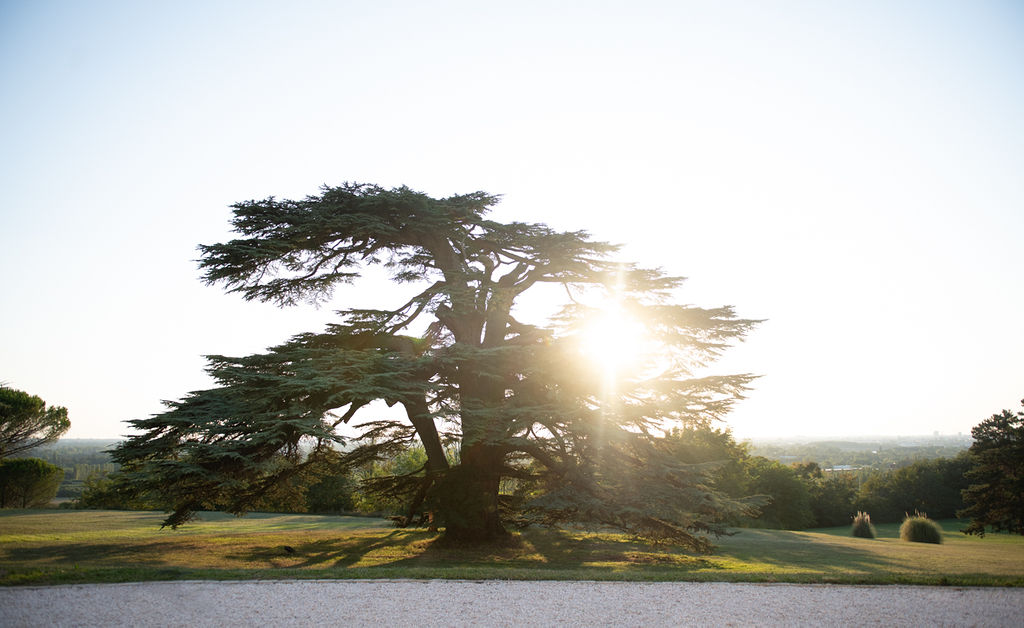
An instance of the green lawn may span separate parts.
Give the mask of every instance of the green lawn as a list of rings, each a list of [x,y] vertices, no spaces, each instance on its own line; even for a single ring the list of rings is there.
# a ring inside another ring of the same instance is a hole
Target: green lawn
[[[871,583],[896,583],[1024,586],[1024,537],[993,534],[982,539],[961,535],[957,521],[944,521],[945,541],[941,546],[899,541],[896,525],[878,525],[879,539],[850,538],[847,528],[802,531],[744,530],[718,540],[718,550],[710,556],[694,555],[638,542],[625,535],[531,528],[522,533],[516,546],[496,549],[454,549],[436,546],[436,535],[420,530],[398,530],[379,519],[297,515],[253,514],[240,518],[214,513],[203,514],[201,521],[176,530],[160,530],[161,513],[45,510],[30,511],[0,510],[0,585],[191,579],[325,578],[455,578]]]

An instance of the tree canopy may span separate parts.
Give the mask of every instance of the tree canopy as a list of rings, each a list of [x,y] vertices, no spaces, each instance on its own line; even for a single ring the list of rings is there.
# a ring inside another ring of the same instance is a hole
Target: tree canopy
[[[1024,412],[1003,411],[988,418],[972,429],[973,443],[969,450],[971,466],[966,475],[971,485],[963,491],[965,507],[957,516],[971,520],[964,533],[984,536],[986,528],[1024,535]]]
[[[422,468],[375,480],[374,488],[405,500],[408,522],[429,511],[453,541],[488,541],[504,537],[508,521],[589,521],[706,550],[710,546],[702,533],[720,533],[725,515],[751,511],[748,504],[721,496],[708,485],[707,465],[679,462],[661,437],[672,426],[706,425],[723,417],[747,388],[752,375],[706,375],[705,368],[731,343],[741,339],[758,321],[738,318],[731,307],[703,308],[671,302],[683,278],[611,259],[618,246],[594,240],[584,231],[558,232],[542,224],[492,221],[486,215],[498,198],[481,192],[436,199],[404,187],[387,190],[374,185],[344,184],[298,201],[270,199],[233,204],[236,240],[199,247],[205,280],[246,298],[287,306],[327,302],[336,286],[356,281],[369,266],[384,267],[394,283],[409,285],[409,298],[393,309],[346,309],[322,332],[301,334],[263,353],[243,357],[207,356],[216,386],[168,403],[166,413],[129,422],[139,431],[113,453],[135,489],[159,492],[172,512],[164,524],[179,525],[206,507],[242,513],[283,490],[300,490],[327,467],[354,467],[391,456],[418,441],[427,455]],[[547,283],[559,287],[565,299],[545,321],[525,320],[515,308],[523,295]],[[404,409],[405,417],[364,416],[358,411],[379,400]],[[630,346],[614,355],[601,352],[628,331]],[[343,423],[354,427],[360,435],[348,443],[338,431]]]
[[[67,409],[63,407],[52,406],[48,407],[41,398],[6,386],[0,386],[0,458],[8,457],[56,440],[70,428]]]
[[[45,506],[53,499],[64,476],[64,469],[37,458],[0,459],[0,508],[28,508]]]

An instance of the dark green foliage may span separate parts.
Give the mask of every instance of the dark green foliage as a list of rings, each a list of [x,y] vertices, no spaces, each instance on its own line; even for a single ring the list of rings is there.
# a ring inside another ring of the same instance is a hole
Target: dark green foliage
[[[772,501],[761,508],[761,515],[756,522],[758,526],[796,530],[811,527],[815,522],[807,486],[793,469],[775,461],[760,457],[750,457],[745,465],[750,479],[748,486],[749,493],[769,495]]]
[[[41,398],[4,386],[0,386],[0,458],[8,457],[56,440],[69,429],[70,425],[66,408],[53,406],[48,407]]]
[[[729,511],[723,514],[723,521],[731,525],[744,526],[761,515],[761,509],[771,501],[771,495],[755,495],[754,482],[747,443],[737,443],[730,430],[691,426],[680,429],[674,429],[665,437],[666,445],[678,461],[695,467],[708,474],[711,487],[717,492],[739,501],[745,508],[741,511]]]
[[[820,468],[814,463],[789,467],[763,457],[750,455],[748,443],[736,443],[729,431],[704,428],[689,428],[673,431],[667,438],[676,456],[683,462],[703,465],[709,474],[713,488],[745,504],[749,510],[743,513],[731,512],[730,525],[791,529],[801,529],[817,525],[812,497],[818,486],[832,487],[832,478],[823,478]],[[850,515],[844,512],[840,525],[849,521]]]
[[[305,496],[307,512],[321,514],[339,514],[357,511],[356,504],[356,492],[359,485],[347,469],[341,466],[340,454],[336,460],[326,462],[323,475],[306,489]]]
[[[423,447],[415,444],[387,459],[377,461],[362,469],[357,469],[351,472],[354,488],[352,496],[355,511],[370,514],[378,514],[398,516],[408,514],[402,511],[412,495],[421,484],[427,464],[427,456]],[[413,481],[407,483],[396,481],[396,478],[407,478]]]
[[[115,472],[110,474],[102,473],[95,473],[91,475],[83,482],[81,494],[74,503],[74,507],[80,509],[115,510],[152,510],[161,508],[161,504],[154,494],[145,494],[138,491],[134,487],[127,483],[121,475]]]
[[[816,462],[794,464],[794,471],[807,487],[811,511],[814,519],[813,527],[831,527],[843,525],[849,521],[854,510],[853,504],[857,491],[857,479],[852,473],[838,471],[824,472]]]
[[[824,473],[817,463],[800,463],[788,468],[774,461],[758,456],[750,456],[748,443],[736,443],[729,431],[702,428],[673,430],[667,438],[678,458],[687,463],[702,463],[708,466],[714,489],[742,501],[754,510],[728,521],[733,525],[796,529],[844,525],[849,522],[855,511],[852,504],[856,489],[856,478],[846,473]]]
[[[749,477],[744,464],[750,458],[747,443],[737,443],[729,430],[711,428],[707,426],[689,426],[684,428],[673,429],[666,437],[666,443],[679,461],[687,464],[704,465],[712,471],[712,482],[717,490],[734,497],[741,497],[748,494]]]
[[[37,458],[0,459],[0,508],[28,508],[45,506],[54,498],[64,474],[62,469]]]
[[[868,513],[860,511],[859,510],[853,520],[851,532],[852,536],[856,537],[873,539],[876,538],[876,532]]]
[[[480,192],[437,200],[404,187],[391,190],[350,183],[300,201],[250,201],[234,205],[237,240],[201,247],[204,279],[250,298],[285,305],[326,300],[336,284],[355,281],[367,266],[382,265],[396,284],[413,284],[409,300],[392,310],[348,309],[322,333],[300,335],[261,354],[244,357],[209,356],[209,371],[218,385],[169,404],[166,413],[130,422],[139,433],[118,447],[114,455],[128,484],[160,496],[172,511],[165,524],[181,525],[197,510],[215,508],[242,514],[283,491],[298,494],[325,476],[359,472],[421,444],[425,458],[418,467],[364,479],[362,486],[403,504],[401,521],[420,520],[430,510],[452,540],[470,542],[502,539],[510,507],[538,522],[590,521],[706,550],[702,533],[722,533],[723,512],[743,512],[746,507],[713,491],[705,466],[682,463],[666,453],[657,434],[675,425],[704,426],[724,415],[753,378],[748,375],[696,377],[697,373],[757,322],[736,318],[731,308],[703,309],[669,302],[682,279],[608,259],[616,246],[591,240],[585,232],[556,232],[542,224],[500,223],[484,217],[497,198]],[[610,303],[641,323],[654,349],[635,364],[620,366],[610,387],[608,370],[588,356],[586,327]],[[544,325],[517,320],[513,308],[524,293],[543,284],[558,284],[572,299]],[[361,435],[336,459],[337,428],[375,399],[405,409],[406,419],[381,418],[360,425]],[[518,496],[501,487],[522,483]]]
[[[737,443],[731,431],[727,429],[718,429],[707,427],[688,426],[688,427],[672,429],[665,439],[671,444],[674,454],[681,460],[692,464],[714,462],[738,462],[749,457],[749,449],[747,443]]]
[[[971,520],[964,533],[984,536],[986,528],[1024,535],[1024,412],[1019,411],[1015,414],[1009,410],[1004,410],[999,414],[994,415],[972,429],[973,443],[970,449],[970,468],[966,475],[971,484],[963,490],[963,499],[966,506],[957,516]]]
[[[928,518],[926,514],[917,513],[913,516],[907,516],[900,527],[900,539],[904,541],[938,544],[943,543],[942,534],[942,529],[936,522]]]
[[[858,510],[871,512],[876,522],[899,523],[907,511],[926,510],[941,518],[953,518],[962,506],[960,491],[968,485],[964,477],[968,462],[963,437],[936,437],[924,444],[904,445],[897,440],[868,442],[850,441],[827,441],[811,443],[767,444],[750,446],[751,454],[786,460],[801,459],[792,466],[807,488],[816,527],[832,527],[847,524]],[[946,460],[943,455],[955,456]],[[848,468],[829,469],[836,466]]]
[[[926,511],[941,519],[953,518],[962,506],[961,491],[968,485],[964,475],[970,463],[964,451],[958,458],[918,461],[904,467],[887,472],[874,472],[862,482],[856,501],[858,509],[872,512],[876,522],[893,523],[901,521],[907,512]]]

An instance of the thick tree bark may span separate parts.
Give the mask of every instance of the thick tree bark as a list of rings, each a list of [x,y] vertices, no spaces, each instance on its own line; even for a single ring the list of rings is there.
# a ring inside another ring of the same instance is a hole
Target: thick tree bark
[[[502,522],[499,506],[499,489],[504,467],[505,449],[496,444],[504,434],[495,431],[495,410],[504,402],[503,395],[504,387],[500,377],[483,369],[462,368],[459,372],[459,383],[462,431],[462,440],[459,465],[449,470],[438,488],[438,493],[447,541],[460,544],[493,543],[507,539],[509,535]]]
[[[510,537],[502,522],[499,506],[499,490],[504,464],[505,450],[492,444],[496,435],[491,433],[490,417],[482,409],[499,407],[504,401],[504,385],[499,374],[462,367],[458,376],[462,417],[462,445],[459,465],[445,471],[442,479],[434,484],[445,529],[445,541],[458,544],[495,543]],[[462,288],[450,292],[452,307],[438,308],[436,314],[441,322],[449,328],[458,344],[480,348],[501,346],[505,341],[514,294],[514,284],[528,269],[528,264],[521,263],[488,288],[478,288],[469,284],[470,274],[467,262],[449,240],[431,237],[422,244],[431,251],[438,268],[444,273],[447,284]]]
[[[449,470],[441,484],[438,492],[445,531],[445,540],[457,544],[494,543],[510,537],[502,522],[499,507],[499,492],[502,458],[501,452],[492,447],[480,445],[463,449],[461,464]]]

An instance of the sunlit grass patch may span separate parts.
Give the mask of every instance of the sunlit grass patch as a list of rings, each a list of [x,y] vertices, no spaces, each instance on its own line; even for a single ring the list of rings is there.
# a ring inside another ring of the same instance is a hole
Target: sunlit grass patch
[[[611,580],[884,583],[1024,585],[1024,538],[996,535],[980,539],[959,534],[956,522],[942,522],[946,542],[942,546],[899,542],[897,525],[878,525],[878,540],[850,537],[848,528],[802,531],[746,530],[718,539],[718,549],[712,555],[695,555],[667,546],[654,546],[622,534],[576,530],[528,529],[501,547],[451,547],[439,542],[439,535],[420,529],[395,529],[383,520],[343,517],[259,514],[238,519],[228,515],[204,514],[201,521],[178,530],[160,529],[161,513],[74,511],[0,512],[0,584],[75,582],[106,582],[163,579],[356,578],[466,578]]]

